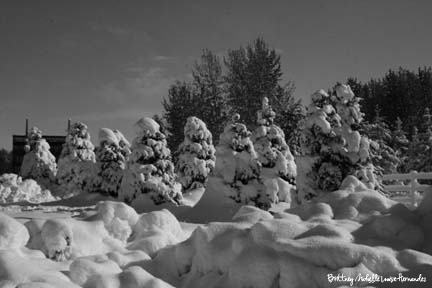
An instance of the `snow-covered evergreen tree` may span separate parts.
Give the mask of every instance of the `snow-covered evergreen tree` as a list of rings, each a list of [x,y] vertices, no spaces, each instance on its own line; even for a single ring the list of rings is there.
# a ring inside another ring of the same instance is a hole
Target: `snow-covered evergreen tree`
[[[421,159],[419,156],[423,152],[423,146],[421,145],[421,141],[419,133],[417,127],[414,127],[412,133],[411,138],[406,155],[406,161],[404,164],[404,168],[403,168],[405,172],[409,172],[418,169]]]
[[[423,121],[422,126],[420,132],[414,131],[412,138],[411,145],[409,146],[408,157],[406,165],[408,171],[414,170],[420,172],[427,172],[432,171],[432,117],[430,113],[429,108],[426,108],[423,115]]]
[[[274,124],[274,119],[276,114],[272,109],[267,98],[264,96],[262,104],[262,110],[258,111],[258,126],[252,135],[251,139],[254,145],[254,148],[258,156],[258,159],[263,168],[271,169],[274,176],[278,176],[292,184],[295,184],[296,172],[296,166],[294,159],[286,142],[284,133],[280,127]]]
[[[360,135],[358,130],[363,116],[360,110],[359,100],[347,85],[340,84],[336,86],[334,94],[330,96],[323,90],[318,91],[312,95],[312,102],[308,109],[308,113],[305,125],[302,147],[303,157],[297,159],[298,170],[297,185],[299,202],[303,202],[315,196],[322,191],[332,191],[337,190],[345,177],[349,175],[355,175],[370,188],[375,188],[379,185],[375,176],[376,170],[371,162],[370,147],[370,142],[368,138]]]
[[[72,124],[61,153],[58,164],[57,180],[66,195],[75,195],[84,192],[91,192],[93,189],[93,179],[95,172],[95,159],[94,146],[91,141],[87,125],[81,122],[77,122]]]
[[[179,180],[182,185],[183,191],[191,190],[200,187],[204,187],[208,179],[209,173],[215,168],[215,149],[212,142],[212,135],[206,126],[206,124],[197,117],[191,116],[187,120],[184,130],[185,139],[180,145],[177,153],[179,158],[176,167]]]
[[[135,199],[144,197],[148,197],[156,205],[169,202],[180,204],[182,200],[182,196],[181,191],[175,183],[176,176],[174,170],[174,166],[171,160],[171,153],[167,145],[166,136],[160,132],[160,126],[151,118],[146,117],[139,120],[135,125],[137,135],[132,143],[131,150],[132,152],[127,163],[119,194],[119,198],[128,203],[130,203]]]
[[[378,106],[376,106],[375,113],[375,117],[371,123],[364,123],[362,128],[362,132],[367,135],[370,140],[370,151],[371,159],[373,164],[380,173],[384,174],[388,174],[395,173],[397,169],[401,162],[395,151],[390,145],[392,141],[392,135],[391,131],[388,126],[380,115],[380,111]]]
[[[35,180],[40,185],[44,188],[50,189],[51,185],[55,183],[55,178],[57,171],[56,159],[50,151],[50,145],[46,140],[42,138],[42,132],[36,127],[32,127],[28,135],[27,142],[25,149],[26,153],[24,156],[20,171],[22,178],[26,179],[30,178]]]
[[[395,151],[396,155],[401,161],[403,164],[405,161],[406,153],[408,149],[409,144],[409,140],[407,139],[406,134],[402,127],[402,120],[398,117],[395,123],[395,126],[391,133],[391,146]]]
[[[99,132],[99,147],[95,149],[97,168],[97,175],[95,178],[94,186],[95,190],[114,197],[118,197],[118,192],[120,187],[127,159],[131,153],[130,149],[130,145],[121,132],[117,130],[113,130],[106,128],[102,128]]]
[[[220,177],[225,185],[223,190],[227,197],[231,198],[239,203],[255,205],[264,208],[269,208],[269,200],[266,196],[263,186],[260,182],[261,165],[258,160],[258,156],[255,150],[252,142],[250,138],[251,133],[244,124],[239,123],[240,118],[239,114],[235,114],[230,122],[225,128],[219,139],[219,143],[216,148],[216,155],[215,176]]]

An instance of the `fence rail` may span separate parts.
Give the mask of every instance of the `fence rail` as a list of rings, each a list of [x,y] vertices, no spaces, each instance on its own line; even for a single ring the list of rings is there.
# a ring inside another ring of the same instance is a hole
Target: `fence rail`
[[[386,181],[395,181],[399,182],[398,184],[384,185],[384,189],[389,192],[408,192],[410,197],[411,203],[414,207],[417,205],[416,197],[416,193],[420,191],[424,192],[430,189],[431,185],[420,184],[417,180],[421,179],[425,180],[432,179],[432,172],[419,172],[414,171],[404,174],[391,174],[383,175],[381,180]],[[409,180],[409,184],[403,184],[402,181],[407,181],[405,180]]]

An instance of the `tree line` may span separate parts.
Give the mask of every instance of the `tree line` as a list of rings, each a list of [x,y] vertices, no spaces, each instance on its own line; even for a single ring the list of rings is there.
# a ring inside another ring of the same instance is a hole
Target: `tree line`
[[[347,82],[351,87],[354,93],[362,99],[361,105],[365,120],[364,132],[371,138],[381,144],[377,148],[377,159],[385,169],[385,173],[397,172],[408,172],[412,170],[421,171],[432,171],[432,124],[430,112],[432,105],[432,67],[421,67],[414,71],[408,70],[401,67],[396,70],[389,70],[382,78],[372,79],[363,83],[354,78],[348,78]]]
[[[220,135],[225,124],[234,113],[239,113],[242,122],[252,129],[256,126],[256,113],[259,109],[263,96],[268,98],[277,115],[275,121],[284,131],[288,145],[296,155],[298,151],[306,109],[299,100],[293,98],[295,87],[293,82],[282,83],[281,59],[276,50],[271,48],[261,37],[244,47],[230,50],[222,58],[209,50],[205,50],[192,69],[192,81],[175,82],[170,88],[167,96],[163,101],[164,110],[162,116],[154,117],[165,126],[169,136],[170,147],[174,152],[182,140],[182,130],[188,116],[197,116],[205,122],[213,135]],[[402,68],[390,70],[381,78],[373,79],[363,83],[352,77],[348,78],[346,82],[361,100],[360,105],[365,120],[360,128],[363,133],[373,140],[373,163],[382,168],[383,173],[406,172],[411,170],[426,171],[432,170],[432,138],[430,132],[430,121],[428,107],[432,107],[432,71],[429,66],[412,71]],[[418,160],[418,155],[422,155],[429,160]]]
[[[169,149],[176,151],[184,136],[183,131],[188,116],[195,116],[203,120],[214,137],[213,141],[217,144],[217,138],[222,132],[227,123],[236,112],[240,115],[240,120],[252,131],[256,126],[256,113],[260,108],[263,97],[267,97],[276,113],[275,121],[284,131],[287,143],[294,154],[298,153],[306,110],[301,101],[294,98],[295,84],[291,81],[283,83],[282,79],[281,56],[260,37],[245,46],[228,50],[225,56],[219,56],[206,48],[191,70],[192,79],[188,81],[177,81],[170,86],[168,94],[163,100],[163,114],[153,116],[168,136]],[[423,67],[413,71],[402,68],[390,70],[382,77],[370,80],[364,83],[350,76],[346,82],[361,100],[360,104],[364,119],[361,129],[363,133],[376,142],[374,147],[374,162],[383,168],[383,173],[406,172],[411,170],[424,171],[432,171],[432,139],[430,110],[432,106],[432,67]],[[0,173],[11,172],[11,153],[3,149],[0,152]]]

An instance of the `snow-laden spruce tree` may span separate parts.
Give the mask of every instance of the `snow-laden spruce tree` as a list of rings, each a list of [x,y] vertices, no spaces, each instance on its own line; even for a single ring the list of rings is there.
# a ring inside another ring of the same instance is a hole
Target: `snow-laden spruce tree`
[[[27,143],[25,147],[26,154],[24,156],[20,171],[20,174],[23,179],[33,179],[45,189],[51,189],[51,187],[55,182],[55,178],[57,171],[57,166],[55,157],[50,151],[50,145],[46,140],[42,138],[42,131],[36,127],[32,127],[28,135]]]
[[[215,176],[221,178],[222,182],[221,188],[226,196],[234,200],[239,203],[254,205],[264,208],[269,208],[269,200],[265,193],[265,190],[260,180],[261,165],[258,160],[258,156],[250,139],[251,133],[244,124],[238,122],[240,118],[239,114],[235,114],[229,124],[225,127],[224,131],[220,136],[219,142],[216,148]]]
[[[80,122],[76,122],[71,125],[69,133],[66,138],[58,163],[58,171],[56,176],[61,189],[65,195],[76,195],[85,192],[91,192],[93,189],[93,180],[95,172],[95,159],[94,146],[91,141],[87,125]]]
[[[167,145],[166,136],[160,132],[160,126],[151,118],[146,117],[139,120],[135,125],[137,135],[132,143],[131,150],[132,152],[127,163],[120,189],[119,198],[127,203],[131,203],[135,199],[148,200],[157,205],[167,202],[172,202],[177,204],[181,204],[182,198],[181,189],[175,185],[176,176],[174,170],[174,166],[171,160],[171,153]]]
[[[186,191],[202,187],[204,187],[208,179],[209,174],[215,168],[215,149],[212,142],[212,134],[207,128],[205,123],[197,117],[191,116],[187,120],[184,130],[185,139],[180,145],[177,152],[179,158],[176,167],[176,169],[179,181],[182,185],[183,191]]]
[[[395,126],[391,133],[391,148],[392,146],[394,150],[395,148],[396,155],[401,161],[403,163],[405,162],[406,154],[410,142],[409,141],[406,136],[406,132],[404,131],[402,126],[403,124],[402,120],[398,117],[395,123]]]
[[[297,180],[298,200],[302,202],[306,201],[322,192],[330,192],[338,189],[346,176],[353,175],[366,184],[371,189],[377,188],[379,184],[376,179],[375,168],[371,162],[370,147],[370,142],[368,138],[360,135],[358,129],[363,118],[360,109],[359,98],[355,96],[348,85],[338,84],[330,97],[323,89],[312,94],[312,102],[309,107],[303,132],[302,157],[297,158],[298,175]]]
[[[280,127],[274,124],[274,119],[276,114],[272,109],[267,98],[264,96],[262,104],[262,110],[258,111],[258,125],[251,137],[255,150],[258,156],[258,159],[264,170],[271,170],[272,176],[278,176],[292,184],[295,184],[296,172],[296,165],[294,159],[286,142],[284,133]]]
[[[397,169],[401,163],[401,159],[397,156],[395,151],[390,145],[392,140],[392,136],[391,131],[388,126],[380,115],[380,111],[378,105],[375,110],[375,116],[373,120],[369,123],[362,122],[362,132],[369,137],[370,141],[370,154],[372,163],[381,174],[389,174],[396,173]]]
[[[112,130],[108,128],[101,128],[99,132],[99,147],[95,149],[97,168],[97,175],[95,178],[94,186],[95,190],[114,197],[118,197],[118,192],[120,187],[127,159],[131,153],[130,149],[130,145],[121,132],[117,130]]]
[[[295,181],[297,174],[297,168],[290,150],[286,142],[284,132],[278,125],[274,124],[276,114],[271,107],[267,98],[264,97],[262,103],[262,109],[258,111],[258,117],[257,122],[258,126],[254,131],[251,137],[255,150],[258,156],[258,160],[262,166],[260,180],[264,184],[265,194],[269,203],[287,202],[290,203],[295,192]]]
[[[423,116],[423,121],[419,131],[413,132],[412,139],[408,154],[409,156],[406,163],[407,170],[410,171],[414,170],[420,172],[425,172],[432,171],[432,116],[430,112],[429,108],[425,108]]]

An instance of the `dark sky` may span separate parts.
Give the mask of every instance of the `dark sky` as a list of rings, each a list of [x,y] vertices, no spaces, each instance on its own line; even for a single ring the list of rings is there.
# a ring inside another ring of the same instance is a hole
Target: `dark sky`
[[[189,79],[191,67],[205,47],[221,55],[261,36],[281,54],[285,81],[294,80],[296,87],[295,96],[306,101],[311,93],[320,88],[326,89],[350,76],[355,76],[362,81],[381,76],[389,69],[401,66],[410,69],[432,65],[432,1],[385,0],[291,1],[236,0],[190,1],[64,1],[60,0],[44,1],[0,1],[0,147],[11,148],[11,135],[24,133],[24,118],[30,118],[30,126],[36,125],[46,134],[63,135],[68,117],[88,124],[96,144],[98,128],[105,127],[119,129],[130,139],[134,136],[132,126],[141,116],[150,116],[161,111],[161,102],[171,84],[176,80]]]

